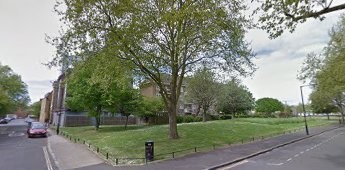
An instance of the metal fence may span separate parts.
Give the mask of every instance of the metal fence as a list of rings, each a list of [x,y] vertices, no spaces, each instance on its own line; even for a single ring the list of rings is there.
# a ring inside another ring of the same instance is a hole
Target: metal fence
[[[155,160],[170,159],[174,159],[174,158],[188,154],[199,152],[204,152],[218,149],[228,147],[232,145],[248,143],[250,142],[262,140],[272,137],[289,133],[295,133],[298,131],[303,130],[303,128],[299,129],[294,129],[287,131],[277,133],[273,133],[269,135],[263,136],[257,136],[253,137],[243,138],[239,140],[226,143],[209,145],[199,146],[192,147],[165,153],[159,153],[154,155]],[[92,144],[84,139],[77,138],[72,136],[65,132],[60,132],[61,135],[73,142],[86,145],[88,148],[104,158],[105,159],[116,165],[120,165],[141,164],[146,164],[148,161],[143,157],[132,158],[128,157],[118,157],[115,155],[106,150],[104,150],[97,146]],[[144,144],[143,146],[143,153],[144,151]]]

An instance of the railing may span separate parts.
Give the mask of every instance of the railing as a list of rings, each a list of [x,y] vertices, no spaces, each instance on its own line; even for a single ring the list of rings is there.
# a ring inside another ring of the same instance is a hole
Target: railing
[[[174,158],[188,154],[199,152],[204,152],[214,150],[221,148],[228,147],[232,145],[243,144],[255,141],[263,140],[272,137],[289,133],[295,133],[298,131],[302,130],[301,128],[299,129],[293,129],[288,131],[273,133],[268,135],[262,136],[257,136],[253,137],[243,138],[239,140],[226,143],[209,145],[199,146],[192,147],[165,153],[159,153],[154,155],[155,159],[155,160],[170,159],[174,159]],[[143,157],[132,158],[128,157],[117,157],[116,155],[109,153],[109,151],[101,149],[101,148],[97,146],[92,144],[86,140],[79,138],[74,137],[65,132],[61,131],[60,134],[71,141],[75,143],[83,144],[85,145],[91,150],[101,156],[115,165],[119,165],[140,164],[146,164],[149,162]],[[144,144],[143,146],[143,153],[144,151]]]
[[[146,159],[144,158],[137,158],[117,157],[114,155],[105,150],[103,150],[99,147],[90,143],[91,142],[86,141],[86,140],[74,137],[64,132],[61,132],[60,134],[71,141],[75,143],[83,144],[87,146],[90,150],[96,153],[100,156],[109,161],[110,161],[116,165],[127,164],[143,164],[147,163]]]

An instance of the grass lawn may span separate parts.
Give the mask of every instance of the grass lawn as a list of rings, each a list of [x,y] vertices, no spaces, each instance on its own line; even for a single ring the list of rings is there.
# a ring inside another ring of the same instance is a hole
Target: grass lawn
[[[167,155],[161,155],[162,154],[174,152],[187,149],[189,151],[177,153],[181,155],[188,153],[192,153],[194,151],[193,147],[198,147],[197,150],[211,150],[214,145],[218,147],[241,142],[242,139],[247,140],[251,139],[252,137],[259,138],[262,136],[268,136],[298,129],[303,129],[304,125],[303,118],[243,118],[239,119],[212,121],[204,123],[203,122],[184,124],[178,124],[178,131],[180,138],[176,140],[168,139],[168,125],[146,126],[129,126],[125,131],[123,126],[103,126],[97,131],[92,126],[82,127],[68,127],[62,128],[63,132],[71,136],[85,140],[95,146],[99,147],[102,152],[108,152],[112,157],[121,158],[144,158],[144,143],[148,140],[154,140],[154,145],[155,155],[160,155],[162,156],[155,156],[155,159],[160,159],[171,158],[171,154]],[[308,126],[319,126],[333,123],[336,121],[329,121],[325,119],[308,118]]]

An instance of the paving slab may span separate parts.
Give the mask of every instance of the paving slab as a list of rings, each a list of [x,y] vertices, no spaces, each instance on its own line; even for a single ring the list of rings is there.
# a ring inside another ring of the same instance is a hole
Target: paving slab
[[[105,161],[97,156],[96,154],[89,150],[87,148],[85,145],[73,143],[64,138],[64,137],[51,133],[52,135],[48,137],[48,150],[53,158],[54,161],[57,167],[61,170],[65,170],[81,168],[104,163]]]

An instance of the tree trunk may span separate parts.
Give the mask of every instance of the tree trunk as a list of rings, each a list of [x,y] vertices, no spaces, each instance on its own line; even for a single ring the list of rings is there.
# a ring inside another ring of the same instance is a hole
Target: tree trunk
[[[96,130],[98,130],[100,125],[100,113],[97,113],[96,118],[95,116],[96,122]]]
[[[125,130],[127,129],[128,122],[129,116],[130,115],[126,115]]]
[[[101,107],[97,107],[96,115],[95,120],[96,118],[96,130],[98,130],[100,125],[100,122],[101,112],[102,114],[101,109],[102,111]]]
[[[198,103],[197,111],[196,112],[196,116],[199,116],[200,111],[201,107]]]
[[[177,124],[176,120],[177,112],[177,102],[169,102],[168,110],[169,120],[169,137],[172,139],[178,139]]]
[[[207,113],[208,107],[204,106],[203,107],[203,122],[206,122],[207,120]]]
[[[340,106],[341,115],[342,119],[342,124],[344,124],[344,110],[342,104],[338,105]]]
[[[327,114],[327,119],[330,120],[329,113],[325,113]]]

